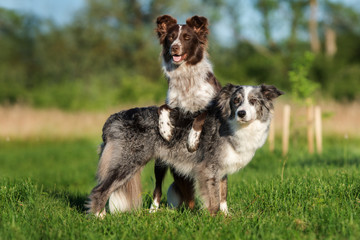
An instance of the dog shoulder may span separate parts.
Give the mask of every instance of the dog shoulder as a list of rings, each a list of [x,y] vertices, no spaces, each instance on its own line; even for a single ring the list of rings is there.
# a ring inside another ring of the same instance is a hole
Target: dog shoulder
[[[207,75],[207,79],[206,79],[209,84],[214,88],[216,92],[220,92],[221,88],[222,88],[220,82],[218,81],[213,73],[214,72],[208,72]]]

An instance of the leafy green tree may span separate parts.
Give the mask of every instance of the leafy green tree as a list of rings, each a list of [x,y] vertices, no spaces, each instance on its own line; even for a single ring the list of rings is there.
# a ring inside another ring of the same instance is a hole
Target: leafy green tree
[[[315,90],[319,88],[319,84],[310,80],[309,75],[310,69],[314,60],[315,56],[312,52],[305,52],[303,56],[295,61],[293,65],[293,69],[289,73],[289,80],[292,85],[292,97],[297,101],[304,103],[304,100],[307,105],[312,104],[313,100],[313,95]]]

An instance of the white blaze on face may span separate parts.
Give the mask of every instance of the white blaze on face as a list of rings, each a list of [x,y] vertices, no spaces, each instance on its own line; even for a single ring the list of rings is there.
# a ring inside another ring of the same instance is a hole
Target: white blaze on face
[[[179,30],[178,35],[174,42],[171,44],[171,48],[173,45],[179,45],[181,48],[180,34],[181,36],[182,27],[183,26],[179,25]]]
[[[170,49],[170,53],[171,55],[171,50],[174,45],[178,45],[179,47],[179,52],[182,53],[182,44],[180,40],[181,30],[182,32],[182,27],[183,26],[179,25],[179,30],[178,35],[174,42],[171,44]],[[181,56],[173,56],[173,60],[176,62],[180,61],[181,60]]]
[[[255,106],[250,104],[249,99],[249,94],[253,88],[254,87],[248,86],[244,86],[244,100],[241,105],[240,105],[236,111],[236,118],[238,121],[242,121],[247,122],[254,120],[257,118],[256,114],[256,110]],[[239,117],[238,114],[239,111],[245,111],[246,113],[246,115],[242,118]]]

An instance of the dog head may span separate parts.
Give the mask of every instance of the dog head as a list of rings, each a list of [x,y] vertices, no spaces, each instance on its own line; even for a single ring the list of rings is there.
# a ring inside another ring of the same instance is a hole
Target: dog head
[[[157,26],[156,30],[160,43],[163,47],[163,53],[162,51],[163,58],[166,63],[171,63],[175,65],[179,65],[185,62],[193,65],[199,62],[203,57],[207,43],[208,27],[208,20],[204,17],[194,16],[186,20],[186,24],[184,25],[177,24],[177,20],[169,15],[158,16],[156,22]]]
[[[217,102],[221,112],[223,119],[239,122],[237,123],[242,124],[248,124],[254,121],[254,120],[267,121],[271,115],[273,108],[272,100],[285,93],[283,93],[274,86],[261,84],[260,86],[236,86],[231,84],[227,84],[219,93]]]

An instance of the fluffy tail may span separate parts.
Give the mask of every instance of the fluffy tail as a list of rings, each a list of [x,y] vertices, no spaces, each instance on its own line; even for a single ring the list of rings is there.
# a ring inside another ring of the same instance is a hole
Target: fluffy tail
[[[85,205],[88,210],[88,213],[92,213],[99,217],[103,218],[106,215],[105,206],[109,198],[110,212],[123,211],[128,211],[137,208],[141,206],[141,183],[140,174],[143,167],[124,168],[118,167],[117,163],[122,153],[120,148],[114,147],[119,145],[119,143],[110,141],[100,146],[100,157],[97,174],[98,185],[93,188],[89,197],[89,201]],[[117,178],[120,174],[122,178]]]
[[[141,185],[141,179],[140,175],[141,173],[141,169],[133,175],[128,181],[128,182],[121,187],[116,190],[110,195],[109,202],[109,208],[111,213],[131,211],[132,210],[140,208],[142,205],[142,201],[141,192],[142,194]]]

